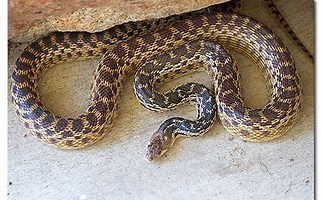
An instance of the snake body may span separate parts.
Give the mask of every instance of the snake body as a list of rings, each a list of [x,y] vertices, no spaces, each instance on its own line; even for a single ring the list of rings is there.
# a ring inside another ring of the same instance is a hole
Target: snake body
[[[31,134],[47,144],[64,149],[74,149],[84,147],[94,143],[102,137],[111,126],[115,115],[117,100],[126,76],[136,70],[147,61],[159,55],[196,40],[215,41],[228,48],[235,49],[245,54],[255,61],[262,69],[272,89],[271,99],[262,109],[254,109],[246,107],[242,100],[239,84],[239,78],[233,70],[224,69],[226,65],[231,64],[226,57],[217,56],[212,60],[218,67],[212,70],[216,87],[215,96],[220,118],[226,129],[245,140],[252,141],[260,141],[273,139],[285,133],[295,122],[301,107],[302,95],[300,80],[292,58],[289,52],[280,39],[263,24],[249,17],[237,13],[216,12],[203,14],[186,18],[162,27],[155,25],[155,31],[147,31],[152,25],[130,23],[99,33],[85,33],[81,32],[69,33],[54,33],[36,41],[26,48],[16,62],[11,82],[12,102],[23,124]],[[41,102],[37,90],[37,82],[44,71],[51,66],[64,61],[97,57],[103,56],[94,73],[94,79],[90,104],[84,113],[75,118],[67,118],[55,115],[48,110]],[[236,68],[234,64],[229,69]],[[123,39],[123,42],[116,42]]]
[[[150,144],[148,145],[147,158],[150,161],[156,160],[170,148],[178,137],[183,136],[194,137],[202,135],[212,127],[216,114],[216,106],[215,99],[212,93],[208,88],[201,84],[191,82],[182,84],[169,91],[162,93],[157,92],[154,88],[170,79],[174,78],[183,74],[190,73],[202,66],[211,74],[213,74],[212,69],[216,67],[214,62],[217,56],[223,57],[226,56],[219,53],[214,43],[209,42],[199,41],[193,41],[193,42],[182,45],[169,52],[167,52],[142,65],[136,73],[134,84],[134,91],[138,99],[142,105],[151,110],[159,112],[166,111],[188,102],[192,102],[197,109],[197,120],[191,120],[180,117],[176,117],[165,120],[160,126],[158,130],[152,135]]]

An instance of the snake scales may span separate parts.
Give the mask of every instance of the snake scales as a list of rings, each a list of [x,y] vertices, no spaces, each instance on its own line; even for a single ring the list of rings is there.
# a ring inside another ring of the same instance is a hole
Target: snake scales
[[[45,143],[59,148],[70,149],[82,148],[94,143],[102,137],[112,125],[115,116],[117,100],[126,76],[136,70],[142,65],[156,56],[182,48],[193,57],[204,57],[200,62],[206,63],[211,70],[207,70],[214,79],[215,91],[215,100],[220,118],[225,128],[234,134],[247,141],[262,141],[274,139],[280,136],[292,127],[298,117],[301,106],[302,96],[300,80],[292,58],[289,52],[278,37],[263,24],[249,17],[237,13],[215,12],[186,17],[182,20],[172,22],[163,27],[161,21],[151,24],[143,22],[123,24],[102,32],[93,33],[77,32],[52,33],[48,36],[39,39],[26,48],[17,60],[11,81],[12,102],[23,124],[30,133]],[[87,58],[102,57],[94,73],[94,79],[90,104],[84,113],[75,118],[66,118],[52,114],[41,102],[37,90],[37,83],[42,73],[53,65],[70,60],[89,59]],[[263,108],[255,109],[246,107],[242,100],[237,69],[229,54],[219,45],[206,41],[215,41],[228,48],[235,49],[253,59],[263,71],[271,87],[271,99]],[[219,56],[204,56],[210,54],[207,46],[219,53]],[[192,67],[190,64],[179,67],[179,73],[184,73],[180,69]],[[157,151],[151,153],[161,154],[159,150],[165,151],[169,146],[165,146]],[[167,60],[157,59],[162,64],[166,64]],[[162,78],[167,79],[165,74],[159,74]],[[199,56],[197,51],[205,53]],[[154,145],[152,137],[150,147]],[[150,155],[150,159],[154,160],[154,155]],[[206,42],[190,42],[201,40]],[[172,59],[176,59],[176,55],[172,55]],[[196,50],[196,46],[203,50]]]

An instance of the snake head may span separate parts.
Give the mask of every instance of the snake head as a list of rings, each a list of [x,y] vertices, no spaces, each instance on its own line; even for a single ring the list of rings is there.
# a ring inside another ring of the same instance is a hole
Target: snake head
[[[165,135],[162,131],[158,130],[152,136],[150,140],[150,142],[147,149],[146,157],[148,161],[154,161],[160,157],[162,155],[173,145],[174,141],[175,140],[171,137]]]

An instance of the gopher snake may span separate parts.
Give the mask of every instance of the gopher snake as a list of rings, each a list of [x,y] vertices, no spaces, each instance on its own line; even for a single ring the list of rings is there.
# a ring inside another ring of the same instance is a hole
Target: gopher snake
[[[273,139],[280,136],[292,126],[297,118],[300,110],[302,99],[300,80],[292,58],[289,52],[278,37],[264,25],[249,17],[234,13],[217,12],[192,16],[160,28],[159,24],[131,23],[121,25],[103,32],[93,33],[75,32],[53,33],[46,37],[39,39],[26,48],[16,62],[11,82],[12,101],[21,121],[30,133],[42,141],[53,146],[66,149],[76,149],[92,144],[101,138],[111,126],[115,115],[117,100],[121,90],[124,80],[128,73],[135,71],[142,64],[158,55],[168,52],[183,45],[190,41],[202,40],[215,41],[229,48],[235,49],[245,54],[254,60],[263,70],[272,89],[271,100],[261,109],[246,108],[242,101],[238,81],[238,76],[232,71],[219,67],[212,70],[213,76],[218,77],[214,81],[217,86],[215,92],[219,115],[225,128],[245,140],[252,141],[261,141]],[[37,92],[37,82],[42,73],[52,65],[69,60],[90,58],[103,56],[95,71],[90,104],[84,113],[75,118],[66,118],[52,114],[42,103]],[[222,66],[227,65],[225,59],[217,56],[214,61],[215,65]],[[156,31],[144,33],[147,29]]]

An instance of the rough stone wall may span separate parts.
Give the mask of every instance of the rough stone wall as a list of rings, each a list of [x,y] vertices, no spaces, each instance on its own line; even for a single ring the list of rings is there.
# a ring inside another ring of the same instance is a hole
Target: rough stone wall
[[[28,42],[54,31],[87,31],[91,32],[100,31],[125,22],[165,17],[174,14],[178,14],[189,11],[196,10],[212,5],[228,1],[230,0],[94,0],[42,0],[8,0],[9,22],[9,41],[14,42]]]

